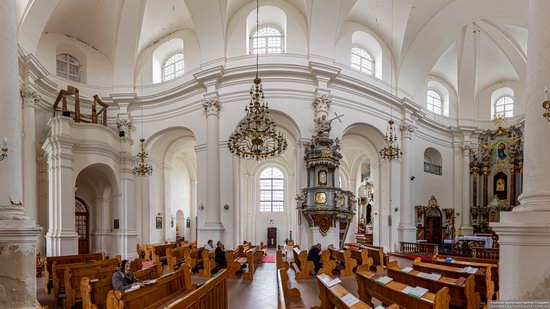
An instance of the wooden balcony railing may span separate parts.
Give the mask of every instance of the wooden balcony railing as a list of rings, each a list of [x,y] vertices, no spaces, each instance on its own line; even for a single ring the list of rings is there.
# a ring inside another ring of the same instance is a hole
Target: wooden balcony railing
[[[107,126],[107,109],[109,105],[105,103],[96,95],[93,96],[94,100],[91,106],[91,115],[85,115],[81,114],[81,105],[79,93],[79,89],[72,86],[68,86],[66,91],[61,89],[53,105],[54,113],[55,114],[60,111],[66,116],[73,117],[74,122],[95,123]],[[69,110],[67,98],[73,96],[74,98],[74,111]],[[61,110],[59,107],[61,102]]]

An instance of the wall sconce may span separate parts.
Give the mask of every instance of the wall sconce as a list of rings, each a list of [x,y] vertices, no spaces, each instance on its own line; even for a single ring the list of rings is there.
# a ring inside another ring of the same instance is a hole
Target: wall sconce
[[[175,227],[174,226],[174,221],[175,217],[173,215],[171,218],[171,228]]]
[[[189,216],[188,218],[187,216],[186,221],[186,228],[190,228],[191,221]]]
[[[199,210],[201,210],[201,211],[205,209],[203,208],[205,208],[203,203],[201,201],[200,207],[199,205]]]
[[[230,208],[229,204],[224,204],[224,206],[223,206],[225,210],[228,210]]]
[[[398,212],[399,208],[397,207],[395,207],[394,210],[396,212]]]
[[[460,216],[460,213],[457,212],[456,215],[457,217]]]
[[[5,160],[3,159],[7,158],[8,154],[7,142],[7,138],[4,138],[3,144],[1,150],[0,157],[0,161]]]

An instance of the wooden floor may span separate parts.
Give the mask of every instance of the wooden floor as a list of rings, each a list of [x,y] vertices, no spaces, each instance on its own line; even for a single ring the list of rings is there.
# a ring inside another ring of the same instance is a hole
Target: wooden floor
[[[267,309],[277,309],[277,292],[275,263],[263,263],[256,269],[253,282],[244,282],[240,274],[239,279],[229,279],[228,283],[229,309],[254,309],[258,308]],[[320,305],[319,292],[316,279],[311,279],[296,281],[294,272],[291,268],[288,273],[290,284],[300,290],[304,303],[308,308]],[[44,282],[43,278],[37,278],[37,298],[41,305],[47,305],[50,309],[55,308],[62,308],[62,306],[58,306],[50,300],[50,295],[46,294],[44,290]],[[358,298],[357,285],[354,275],[349,277],[341,278],[343,286],[354,295]],[[206,279],[194,275],[192,281],[195,283],[202,283]],[[403,260],[399,259],[399,264],[405,266],[411,266],[410,260]],[[268,249],[268,255],[275,255],[275,249]],[[380,303],[374,298],[373,302],[375,306]],[[286,256],[292,256],[292,253]]]

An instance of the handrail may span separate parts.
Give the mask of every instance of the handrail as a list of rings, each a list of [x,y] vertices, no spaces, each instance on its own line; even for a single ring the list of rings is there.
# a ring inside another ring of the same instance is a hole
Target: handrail
[[[82,115],[80,110],[81,106],[80,98],[79,93],[79,89],[75,87],[71,86],[67,86],[67,90],[60,90],[58,95],[53,105],[54,115],[58,110],[60,103],[62,104],[61,109],[64,115],[69,116],[73,113],[73,120],[76,122],[88,122],[101,124],[107,127],[107,109],[109,105],[105,103],[100,99],[98,95],[93,96],[94,99],[91,106],[92,116],[88,116]],[[74,96],[74,112],[69,110],[67,102],[67,96]],[[101,108],[98,112],[97,105],[101,106]]]

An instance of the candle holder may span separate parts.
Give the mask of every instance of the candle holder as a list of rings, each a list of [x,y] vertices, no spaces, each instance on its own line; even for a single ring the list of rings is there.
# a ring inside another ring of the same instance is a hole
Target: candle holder
[[[543,115],[546,119],[546,120],[550,122],[550,100],[545,100],[542,105],[545,110],[545,111]]]
[[[8,154],[7,139],[8,138],[4,138],[3,144],[1,150],[0,157],[0,161],[3,161],[6,157],[7,159]]]

